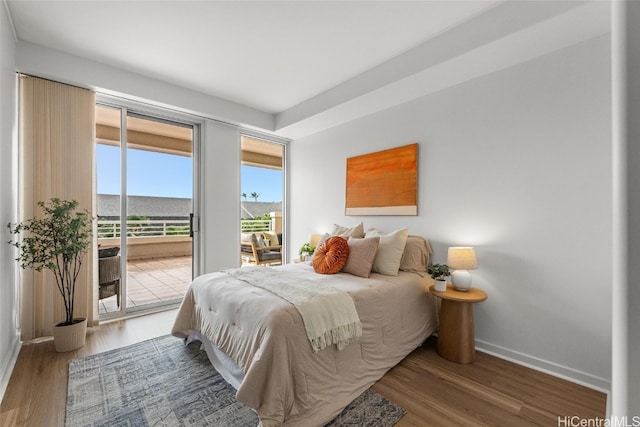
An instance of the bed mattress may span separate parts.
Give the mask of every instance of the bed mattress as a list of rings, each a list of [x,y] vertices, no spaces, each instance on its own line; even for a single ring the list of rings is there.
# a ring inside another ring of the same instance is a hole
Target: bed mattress
[[[335,417],[354,399],[422,343],[437,327],[435,298],[427,292],[431,279],[425,274],[402,272],[397,276],[374,274],[368,279],[344,273],[329,275],[316,274],[308,263],[296,263],[274,268],[297,274],[303,278],[348,292],[352,297],[362,325],[362,336],[340,351],[333,345],[317,352],[311,348],[300,314],[292,304],[266,290],[248,284],[222,272],[203,275],[195,279],[188,289],[177,316],[172,332],[177,337],[202,340],[213,364],[237,390],[237,399],[257,411],[262,426],[321,426]]]

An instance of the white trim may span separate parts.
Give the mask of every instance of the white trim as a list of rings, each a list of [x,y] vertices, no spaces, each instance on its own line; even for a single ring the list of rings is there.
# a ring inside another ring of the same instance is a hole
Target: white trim
[[[629,355],[628,341],[629,333],[628,299],[629,289],[629,186],[628,161],[629,141],[627,131],[628,120],[627,113],[627,78],[627,39],[628,35],[627,22],[627,1],[613,1],[611,5],[611,81],[612,103],[611,115],[612,125],[611,137],[612,153],[612,269],[611,343],[612,347],[610,416],[627,416],[628,401]]]
[[[119,110],[120,114],[120,141],[128,141],[127,132],[127,117],[134,117],[176,125],[192,128],[192,176],[193,182],[191,211],[194,215],[194,221],[199,221],[199,192],[200,184],[199,179],[200,145],[200,126],[202,121],[191,115],[168,109],[99,93],[96,93],[96,105]],[[128,307],[125,300],[128,290],[128,277],[125,273],[121,278],[120,285],[120,296],[121,300],[119,310],[99,315],[99,323],[115,319],[120,320],[137,311],[149,314],[157,307],[176,308],[178,303],[169,303],[164,301],[135,307]],[[121,175],[120,180],[120,218],[126,218],[128,205],[127,180],[127,150],[120,150]],[[122,230],[119,243],[121,254],[122,271],[126,271],[126,267],[128,256],[128,247],[127,224],[125,220],[122,224]],[[192,278],[200,273],[200,259],[199,250],[192,250]],[[191,237],[192,249],[198,248],[199,234]]]
[[[192,220],[191,240],[192,246],[192,279],[199,276],[202,273],[201,268],[201,264],[200,237],[200,223],[201,213],[200,206],[203,195],[202,190],[203,186],[201,180],[201,173],[202,155],[201,151],[202,135],[202,123],[192,123],[192,177],[192,204],[191,208]]]
[[[19,339],[19,335],[15,335],[14,340],[12,346],[13,349],[10,356],[6,361],[0,373],[0,402],[2,401],[7,388],[21,348],[22,344]]]
[[[128,287],[128,276],[127,272],[128,254],[128,210],[128,150],[128,114],[129,112],[128,107],[120,107],[120,192],[120,214],[121,222],[120,249],[121,253],[120,262],[120,280],[118,298],[120,298],[119,310],[116,312],[121,315],[127,313],[129,308],[127,305]],[[98,180],[96,166],[96,198]],[[97,164],[97,154],[95,161]]]
[[[565,366],[551,362],[532,356],[476,339],[476,346],[477,350],[481,351],[526,367],[552,375],[602,392],[608,394],[611,387],[611,382],[604,378],[599,377]]]
[[[267,133],[248,129],[244,127],[238,127],[240,137],[245,136],[262,140],[269,143],[282,145],[282,171],[283,175],[282,180],[282,188],[283,192],[282,199],[282,206],[281,210],[283,218],[282,223],[283,244],[282,251],[282,259],[287,260],[290,246],[287,238],[288,234],[289,222],[288,198],[287,197],[289,185],[287,168],[288,158],[289,143],[292,140]],[[240,210],[244,209],[241,202],[240,204]]]
[[[151,117],[155,119],[159,119],[166,120],[172,124],[183,125],[201,125],[206,120],[210,120],[205,117],[183,112],[177,109],[157,105],[149,101],[139,101],[120,96],[111,95],[104,92],[96,91],[96,103],[110,107],[117,108],[125,108],[132,113]]]
[[[280,144],[285,145],[292,141],[291,139],[269,133],[251,129],[241,126],[237,126],[239,130],[241,135],[264,140],[271,143],[276,143]]]

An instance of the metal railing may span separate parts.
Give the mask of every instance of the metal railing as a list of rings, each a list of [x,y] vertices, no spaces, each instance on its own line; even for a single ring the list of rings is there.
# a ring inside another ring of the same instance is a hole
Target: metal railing
[[[269,219],[241,219],[241,232],[245,233],[249,232],[270,231],[272,230],[272,221]]]
[[[147,237],[170,236],[189,236],[189,219],[183,220],[127,220],[127,234],[131,237]],[[98,220],[98,238],[119,238],[121,234],[121,226],[119,220]],[[272,231],[272,222],[268,219],[249,220],[243,219],[241,222],[241,232],[245,233],[247,232]]]
[[[189,236],[189,219],[184,220],[127,220],[127,235],[131,237],[149,237],[172,236]],[[121,234],[121,225],[119,220],[98,220],[98,238],[118,238]]]

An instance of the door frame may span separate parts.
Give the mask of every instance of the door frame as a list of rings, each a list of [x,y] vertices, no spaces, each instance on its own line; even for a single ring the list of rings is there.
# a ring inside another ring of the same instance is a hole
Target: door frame
[[[282,146],[282,171],[283,175],[282,182],[283,189],[282,212],[283,218],[282,229],[283,237],[282,260],[283,264],[286,263],[289,258],[289,242],[288,238],[289,232],[289,224],[288,193],[289,186],[288,175],[288,161],[289,139],[248,129],[246,128],[238,127],[240,140],[244,136],[262,140],[267,143],[277,144]],[[239,141],[239,148],[241,145]]]
[[[185,126],[190,126],[192,130],[192,180],[193,184],[192,193],[192,278],[196,277],[201,273],[200,236],[200,216],[201,192],[200,183],[201,135],[202,119],[196,116],[172,110],[109,95],[96,93],[96,105],[117,109],[121,111],[120,136],[121,149],[124,140],[126,143],[127,121],[130,112],[133,117],[141,117],[156,121]],[[180,303],[170,304],[150,304],[143,309],[127,309],[126,302],[127,278],[125,273],[121,278],[120,310],[100,315],[98,320],[103,321],[129,317],[177,307]],[[127,193],[126,168],[126,150],[121,150],[121,159],[120,215],[121,219],[127,217],[126,206]],[[121,244],[121,271],[126,272],[127,256],[127,244]],[[121,227],[121,239],[126,239],[126,221]],[[95,297],[95,304],[98,305],[98,293],[96,288]]]

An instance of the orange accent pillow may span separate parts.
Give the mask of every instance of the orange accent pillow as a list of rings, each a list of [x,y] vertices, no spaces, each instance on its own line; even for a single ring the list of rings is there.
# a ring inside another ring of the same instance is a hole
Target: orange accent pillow
[[[330,238],[317,248],[313,257],[312,264],[315,272],[321,274],[334,274],[340,271],[344,266],[347,260],[349,252],[349,246],[347,240],[341,237],[335,236]]]

